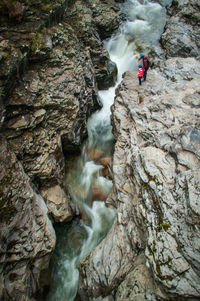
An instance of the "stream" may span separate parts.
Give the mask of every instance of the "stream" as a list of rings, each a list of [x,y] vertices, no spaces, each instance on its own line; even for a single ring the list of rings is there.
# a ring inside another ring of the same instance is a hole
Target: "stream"
[[[108,175],[104,176],[105,168],[102,164],[103,160],[111,160],[114,148],[114,143],[110,119],[110,107],[113,103],[115,95],[115,90],[121,81],[123,73],[128,70],[137,70],[138,66],[137,59],[140,51],[145,52],[156,48],[159,52],[159,45],[158,41],[165,25],[166,19],[166,12],[164,6],[169,4],[169,0],[165,0],[160,1],[163,6],[156,2],[152,2],[145,0],[128,0],[124,3],[120,4],[121,11],[126,15],[126,20],[121,25],[117,33],[108,40],[104,42],[104,46],[108,50],[111,60],[116,63],[118,70],[118,75],[116,85],[107,90],[98,92],[102,105],[101,110],[95,112],[89,119],[87,124],[88,138],[83,146],[81,155],[67,174],[66,179],[66,185],[74,202],[81,213],[82,220],[77,218],[69,225],[61,225],[56,228],[57,242],[52,261],[52,285],[47,300],[50,301],[73,301],[76,296],[78,288],[79,274],[77,267],[78,263],[95,248],[106,235],[111,227],[116,215],[116,210],[111,208],[106,207],[104,201],[112,189],[112,182]]]

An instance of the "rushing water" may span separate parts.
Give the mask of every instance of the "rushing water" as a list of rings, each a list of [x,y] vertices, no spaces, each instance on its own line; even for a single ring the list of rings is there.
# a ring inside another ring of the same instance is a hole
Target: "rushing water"
[[[94,162],[91,153],[102,157],[108,157],[112,156],[113,148],[113,137],[110,122],[110,107],[113,102],[115,94],[115,90],[122,78],[122,74],[128,70],[137,70],[137,61],[138,51],[142,49],[144,53],[147,48],[158,46],[158,41],[165,25],[166,17],[165,9],[158,4],[143,0],[128,0],[120,5],[122,11],[127,15],[127,20],[121,25],[117,34],[104,43],[110,55],[111,60],[117,64],[118,74],[116,85],[105,91],[99,91],[99,96],[103,105],[102,109],[94,113],[89,119],[87,124],[88,134],[88,140],[83,147],[81,156],[67,175],[66,184],[74,201],[82,214],[83,220],[74,220],[71,225],[59,226],[57,230],[57,242],[55,251],[53,257],[52,287],[47,301],[73,301],[77,293],[79,273],[77,267],[78,262],[93,250],[92,249],[105,237],[113,222],[116,214],[115,209],[107,208],[104,203],[97,199],[93,200],[92,196],[94,188],[101,192],[104,196],[108,195],[112,188],[112,181],[100,175],[103,167],[98,161]],[[168,4],[169,0],[162,0],[162,3]]]

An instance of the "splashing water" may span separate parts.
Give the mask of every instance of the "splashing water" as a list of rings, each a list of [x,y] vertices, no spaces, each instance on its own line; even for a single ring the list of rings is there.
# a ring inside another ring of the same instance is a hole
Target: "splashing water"
[[[88,140],[82,149],[82,154],[74,168],[68,173],[66,182],[72,198],[85,218],[87,225],[79,220],[74,220],[70,226],[62,225],[57,228],[57,245],[53,256],[52,287],[47,301],[74,301],[77,292],[79,275],[77,267],[78,262],[91,252],[94,247],[103,239],[112,225],[116,214],[115,210],[106,207],[104,202],[101,202],[97,199],[91,202],[91,192],[93,187],[98,188],[106,197],[112,189],[112,181],[102,176],[100,172],[104,167],[99,163],[95,163],[95,157],[111,157],[113,150],[113,138],[112,129],[110,123],[110,107],[113,103],[115,94],[115,90],[122,78],[122,74],[128,70],[137,70],[137,51],[139,42],[147,46],[156,47],[159,39],[164,27],[166,19],[165,8],[156,3],[152,3],[146,0],[142,1],[127,0],[126,2],[120,5],[121,9],[127,17],[127,21],[121,25],[117,34],[104,43],[112,61],[116,63],[118,70],[118,78],[115,86],[105,91],[99,91],[99,96],[103,106],[102,109],[94,113],[89,119],[87,124],[88,136]],[[162,2],[168,4],[169,0],[162,0]],[[90,154],[90,150],[93,150],[93,159]]]

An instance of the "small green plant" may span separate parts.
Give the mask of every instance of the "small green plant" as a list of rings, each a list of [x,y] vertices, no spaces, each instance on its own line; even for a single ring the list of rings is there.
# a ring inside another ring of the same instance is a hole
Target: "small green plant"
[[[164,222],[162,223],[157,227],[157,231],[161,231],[162,229],[166,231],[170,228],[170,224]]]
[[[34,52],[38,49],[40,49],[44,46],[44,42],[42,38],[42,33],[40,32],[41,33],[37,33],[33,39],[32,42],[31,47],[31,51]]]
[[[49,4],[44,4],[42,5],[42,9],[47,12],[50,12],[48,11],[52,10],[53,6],[50,2]]]

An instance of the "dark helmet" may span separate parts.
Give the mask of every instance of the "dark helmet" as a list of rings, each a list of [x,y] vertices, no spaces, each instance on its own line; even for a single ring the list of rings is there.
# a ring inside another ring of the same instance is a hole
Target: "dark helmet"
[[[144,55],[145,54],[140,54],[140,57],[143,57]]]
[[[137,67],[141,68],[144,66],[140,65]]]

